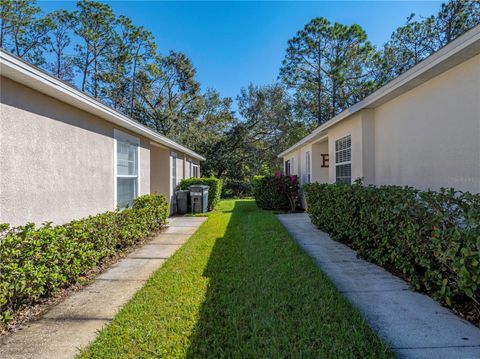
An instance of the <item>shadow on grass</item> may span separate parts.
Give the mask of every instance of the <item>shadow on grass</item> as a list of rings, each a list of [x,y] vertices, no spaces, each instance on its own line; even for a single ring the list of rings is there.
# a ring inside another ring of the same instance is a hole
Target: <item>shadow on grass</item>
[[[389,350],[367,326],[357,311],[353,309],[316,267],[312,260],[304,254],[290,238],[286,231],[272,213],[259,210],[253,201],[235,201],[233,211],[223,211],[232,215],[223,237],[217,239],[203,274],[210,279],[206,298],[201,307],[198,321],[191,337],[187,358],[222,357],[261,358],[295,357],[391,357]]]

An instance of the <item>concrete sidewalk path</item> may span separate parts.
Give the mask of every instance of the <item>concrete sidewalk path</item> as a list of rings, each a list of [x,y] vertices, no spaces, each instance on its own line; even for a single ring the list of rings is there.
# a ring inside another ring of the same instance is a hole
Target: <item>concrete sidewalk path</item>
[[[360,310],[371,327],[376,331],[389,343],[400,358],[418,358],[453,359],[480,358],[480,329],[457,316],[427,296],[409,290],[407,283],[378,266],[357,258],[356,252],[341,243],[331,240],[329,236],[315,227],[306,214],[287,214],[277,216],[287,230],[298,243],[316,262],[322,270],[335,284],[344,296]]]
[[[51,309],[40,319],[33,322],[23,329],[4,338],[0,342],[0,358],[23,358],[50,359],[73,358],[78,352],[78,348],[84,347],[94,340],[99,330],[110,322],[121,307],[129,301],[137,290],[141,288],[149,277],[189,238],[206,219],[206,217],[174,217],[169,219],[169,224],[168,228],[124,258],[96,278],[94,282],[78,292],[74,293],[63,301]]]

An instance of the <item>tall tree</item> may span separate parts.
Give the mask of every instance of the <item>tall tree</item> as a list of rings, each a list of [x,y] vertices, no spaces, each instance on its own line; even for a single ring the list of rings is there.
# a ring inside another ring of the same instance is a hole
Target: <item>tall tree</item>
[[[189,122],[196,118],[199,115],[201,102],[200,85],[195,79],[196,71],[188,57],[183,53],[171,51],[168,56],[157,56],[155,62],[149,66],[149,81],[145,82],[140,94],[142,98],[142,112],[139,116],[142,122],[150,126],[159,132],[167,136],[174,138],[179,138],[183,132],[187,130]]]
[[[51,23],[49,17],[40,17],[41,11],[35,1],[21,0],[2,0],[0,14],[1,18],[0,33],[0,46],[10,51],[20,58],[23,58],[36,65],[41,65],[44,61],[44,57],[42,51],[42,47],[46,39],[46,34],[51,30]]]
[[[222,98],[218,92],[210,89],[202,95],[199,116],[194,120],[189,123],[189,127],[178,140],[195,151],[203,154],[207,159],[202,165],[202,174],[208,175],[223,176],[226,166],[231,161],[233,153],[228,133],[238,124],[238,120],[235,116],[231,108],[233,101],[229,98]]]
[[[371,92],[376,85],[372,76],[375,61],[377,60],[378,54],[372,44],[367,40],[367,36],[364,30],[358,25],[346,26],[335,22],[329,29],[328,34],[329,39],[326,45],[325,70],[329,85],[326,86],[329,99],[329,117],[333,117],[341,111],[357,102]]]
[[[476,0],[451,0],[446,3],[442,3],[441,8],[436,17],[436,32],[439,36],[437,48],[441,48],[456,38],[475,26],[480,24],[480,1]]]
[[[384,59],[390,68],[387,78],[393,78],[397,76],[420,62],[436,50],[438,45],[435,42],[436,35],[435,30],[435,17],[432,16],[421,21],[416,20],[415,14],[411,14],[407,19],[406,25],[397,28],[392,34],[390,39],[384,47]]]
[[[0,47],[8,49],[9,45],[8,44],[8,38],[11,32],[12,27],[14,26],[12,22],[13,18],[13,7],[14,5],[12,0],[2,0],[0,3]]]
[[[48,71],[58,78],[72,83],[74,78],[73,56],[67,52],[71,44],[71,34],[74,27],[72,14],[64,10],[58,10],[47,15],[51,24],[51,29],[48,33],[44,46],[45,51],[52,55],[50,60],[48,60],[45,66]]]
[[[142,27],[136,27],[130,36],[130,49],[132,53],[132,68],[130,76],[130,94],[128,108],[129,116],[134,116],[135,109],[138,105],[138,99],[137,92],[141,92],[143,86],[145,81],[149,63],[155,58],[156,47],[154,38],[151,32],[147,31]]]
[[[310,125],[321,124],[353,103],[373,86],[370,79],[372,63],[376,55],[375,49],[367,40],[366,32],[358,25],[347,26],[336,23],[331,25],[329,21],[323,18],[316,18],[312,20],[289,41],[280,72],[280,78],[289,88],[294,90],[296,102],[296,109],[299,117],[304,118]]]
[[[251,85],[247,88],[243,88],[237,98],[239,113],[244,120],[243,123],[248,134],[247,142],[257,149],[258,155],[265,158],[267,162],[275,162],[278,148],[287,148],[289,144],[290,131],[294,128],[296,123],[293,118],[290,98],[284,87],[281,84],[275,83],[270,85],[258,86]]]
[[[114,30],[116,23],[116,19],[110,6],[99,2],[85,0],[77,2],[77,8],[73,13],[75,24],[74,32],[82,41],[76,46],[75,58],[77,67],[81,75],[81,90],[90,92],[95,97],[99,96],[101,76],[102,72],[108,70],[107,56],[111,53],[115,35]]]
[[[378,62],[377,65],[383,73],[385,80],[391,80],[406,71],[468,30],[473,27],[480,24],[480,2],[473,0],[452,0],[441,5],[441,8],[437,14],[426,18],[420,18],[413,14],[408,17],[405,25],[398,28],[393,32],[390,39],[385,45],[383,51],[383,62]]]
[[[128,18],[122,16],[117,19],[110,43],[108,46],[109,51],[104,56],[104,61],[107,66],[104,66],[97,76],[100,83],[99,96],[103,101],[115,109],[125,112],[130,94],[129,77],[130,67],[132,60],[132,54],[130,50],[131,42],[131,35],[135,28]]]
[[[300,123],[294,120],[290,98],[285,88],[280,83],[262,86],[251,85],[247,88],[243,88],[237,99],[238,107],[241,118],[238,122],[232,122],[232,126],[228,126],[224,132],[223,136],[219,136],[215,142],[207,144],[204,150],[208,157],[204,167],[207,172],[225,178],[227,186],[231,187],[238,194],[247,190],[245,184],[250,182],[254,175],[270,173],[280,166],[277,156],[278,152],[286,148],[306,134],[305,127]]]
[[[301,117],[307,117],[307,120],[319,124],[325,120],[325,113],[323,110],[323,106],[325,95],[324,65],[326,54],[326,45],[328,37],[328,29],[331,23],[324,18],[315,18],[305,25],[304,29],[297,32],[296,36],[289,40],[285,57],[280,72],[280,77],[287,86],[295,90],[296,101],[300,111]]]
[[[222,98],[219,92],[209,88],[201,97],[199,103],[199,115],[191,120],[188,125],[188,130],[183,132],[177,139],[188,147],[203,153],[207,152],[212,144],[216,142],[229,130],[238,123],[231,108],[232,102],[232,98]]]

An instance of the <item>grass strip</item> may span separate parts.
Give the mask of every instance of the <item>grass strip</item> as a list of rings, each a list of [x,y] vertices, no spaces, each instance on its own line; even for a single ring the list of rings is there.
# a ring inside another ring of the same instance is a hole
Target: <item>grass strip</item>
[[[145,358],[172,357],[203,358],[207,357],[258,358],[300,357],[305,358],[389,358],[394,357],[390,349],[367,325],[357,309],[353,308],[315,264],[295,243],[272,212],[259,210],[253,200],[227,200],[220,202],[218,208],[181,249],[176,252],[149,280],[146,284],[118,314],[110,325],[101,331],[95,342],[80,354],[80,358]]]

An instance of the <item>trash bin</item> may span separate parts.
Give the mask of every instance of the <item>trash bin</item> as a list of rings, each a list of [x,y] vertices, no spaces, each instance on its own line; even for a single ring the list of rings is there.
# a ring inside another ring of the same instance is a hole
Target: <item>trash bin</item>
[[[208,196],[209,186],[203,185],[193,185],[189,187],[190,191],[191,209],[192,213],[204,213],[208,212]]]
[[[187,213],[188,201],[188,197],[189,191],[187,190],[180,190],[176,191],[176,200],[177,204],[176,208],[178,214],[183,214]]]

